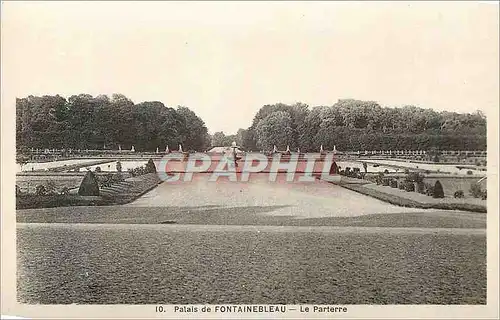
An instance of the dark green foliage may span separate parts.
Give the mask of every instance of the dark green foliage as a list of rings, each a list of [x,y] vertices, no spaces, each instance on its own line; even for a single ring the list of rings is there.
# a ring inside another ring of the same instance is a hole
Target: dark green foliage
[[[330,169],[329,173],[332,174],[338,174],[339,172],[339,168],[336,162],[334,161],[331,166]]]
[[[406,181],[419,183],[423,182],[424,178],[424,176],[417,172],[411,172],[409,173],[408,173],[405,179]]]
[[[129,174],[134,177],[144,175],[148,173],[145,166],[141,166],[133,169],[128,169]]]
[[[400,190],[404,190],[405,188],[405,181],[400,181],[398,185],[398,187]]]
[[[78,191],[78,195],[85,196],[98,196],[99,194],[99,187],[98,180],[94,173],[88,170],[82,181]]]
[[[485,189],[482,193],[481,198],[483,200],[487,200],[487,192]]]
[[[99,96],[95,97],[85,94],[71,96],[67,99],[59,96],[28,97],[16,100],[16,139],[18,149],[43,148],[101,149],[105,147],[117,150],[119,144],[125,150],[135,146],[136,151],[154,151],[158,147],[164,149],[166,145],[177,145],[182,142],[183,147],[200,151],[209,146],[208,132],[204,123],[196,114],[186,107],[171,108],[158,101],[146,102],[135,104],[128,98],[120,94],[115,94],[110,98],[106,96]]]
[[[390,186],[393,188],[397,188],[398,187],[398,183],[396,179],[392,179],[390,182]]]
[[[122,165],[120,161],[117,161],[116,166],[116,170],[119,172],[123,171],[122,170]]]
[[[105,187],[109,187],[115,184],[124,180],[122,174],[120,173],[106,173],[108,174],[100,175],[98,178],[99,188]]]
[[[100,166],[98,166],[95,168],[95,172],[101,172],[102,170]]]
[[[389,186],[390,180],[389,178],[383,178],[382,181],[382,185],[385,186]]]
[[[45,184],[45,189],[47,194],[51,195],[56,193],[56,183],[54,181],[50,180],[48,180]]]
[[[424,182],[417,182],[417,192],[423,194],[425,194],[425,190],[426,191]]]
[[[46,189],[44,185],[38,185],[36,188],[35,194],[38,195],[46,195],[47,193]]]
[[[474,198],[479,198],[482,196],[483,192],[481,188],[480,184],[476,183],[471,183],[470,187],[469,192]]]
[[[143,102],[136,104],[122,94],[116,94],[111,97],[79,94],[66,99],[60,96],[27,97],[16,100],[16,138],[18,150],[27,150],[31,148],[44,148],[103,149],[104,145],[108,148],[117,149],[120,144],[125,151],[133,145],[137,151],[154,151],[158,147],[164,150],[166,145],[175,146],[181,143],[186,150],[205,151],[211,143],[228,145],[233,141],[247,150],[270,149],[271,144],[275,144],[281,149],[289,145],[294,151],[298,147],[304,152],[318,152],[321,144],[328,150],[332,150],[334,145],[340,150],[486,150],[486,117],[480,112],[462,114],[447,112],[439,112],[412,106],[397,108],[381,107],[377,102],[348,99],[340,100],[332,106],[310,107],[302,103],[287,105],[281,103],[263,106],[255,115],[251,126],[247,129],[240,129],[237,134],[209,136],[205,124],[196,114],[186,107],[171,108],[158,101]],[[429,160],[439,160],[439,152],[431,153]]]
[[[363,162],[363,167],[366,174],[367,172],[367,163],[365,162]]]
[[[156,167],[154,161],[150,158],[148,161],[147,165],[146,163],[146,169],[145,167],[146,173],[156,173],[157,171],[156,172]]]
[[[464,194],[463,190],[457,190],[459,191],[455,191],[454,194],[454,198],[464,198]]]
[[[467,171],[467,175],[472,175],[473,173],[473,171],[469,170]]]
[[[433,197],[434,198],[444,198],[444,191],[442,185],[439,180],[437,181],[436,182],[434,186]]]
[[[429,183],[425,183],[424,186],[425,184],[425,194],[429,196],[433,196],[434,194],[434,187],[433,185]]]
[[[414,183],[409,181],[405,181],[404,184],[404,190],[408,192],[413,192],[415,191],[415,187]]]

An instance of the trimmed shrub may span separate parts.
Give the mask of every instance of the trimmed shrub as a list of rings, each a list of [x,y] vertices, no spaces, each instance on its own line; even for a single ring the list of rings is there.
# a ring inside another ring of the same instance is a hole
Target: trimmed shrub
[[[331,165],[329,173],[332,175],[333,174],[337,174],[339,173],[339,169],[340,167],[336,164],[335,160]]]
[[[38,185],[36,188],[35,194],[38,195],[46,195],[47,193],[46,189],[44,185]]]
[[[457,190],[459,191],[455,191],[454,194],[454,198],[464,198],[464,194],[463,190]]]
[[[418,183],[423,182],[424,178],[420,173],[416,172],[411,172],[406,176],[405,180],[410,182],[414,182]]]
[[[434,194],[434,186],[430,185],[432,184],[426,183],[425,184],[425,194],[429,196],[433,196]]]
[[[444,191],[442,186],[439,180],[437,180],[434,187],[433,198],[444,198]]]
[[[467,175],[472,175],[473,173],[473,171],[469,170],[467,171]]]
[[[157,172],[156,167],[154,161],[150,158],[147,163],[145,169],[145,173],[155,173]]]
[[[117,161],[116,166],[116,170],[119,172],[123,171],[122,170],[122,165],[120,161]]]
[[[100,166],[98,166],[95,168],[95,172],[101,172],[102,170]]]
[[[410,192],[414,192],[415,190],[415,186],[413,182],[406,181],[404,184],[405,191]]]
[[[425,194],[425,186],[424,182],[417,182],[417,192],[421,194]]]
[[[98,196],[99,194],[99,186],[98,181],[94,173],[90,171],[88,171],[84,177],[79,188],[78,193],[79,195],[86,196]]]
[[[481,186],[479,184],[475,183],[471,183],[470,189],[469,192],[474,198],[478,198],[482,197],[482,193]]]
[[[51,180],[47,180],[45,184],[46,193],[51,195],[56,193],[56,189],[57,187],[55,182]]]
[[[404,173],[408,175],[410,173],[409,169],[405,168],[404,171]]]
[[[393,179],[390,181],[390,186],[393,188],[397,188],[398,186],[397,180]]]
[[[402,182],[399,182],[398,187],[400,190],[404,190],[405,189],[405,185],[404,181],[400,181]]]
[[[388,169],[385,169],[384,172],[386,174],[390,173],[389,172]]]
[[[383,178],[382,183],[383,186],[389,186],[389,182],[390,182],[389,178]]]

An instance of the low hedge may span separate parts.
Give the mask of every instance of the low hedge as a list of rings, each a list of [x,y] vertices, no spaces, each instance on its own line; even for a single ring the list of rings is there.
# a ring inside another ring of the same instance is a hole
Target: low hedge
[[[23,209],[44,208],[51,207],[74,206],[91,206],[104,205],[108,204],[109,200],[103,198],[98,196],[89,196],[67,195],[55,194],[57,195],[39,195],[27,194],[25,195],[20,195],[16,196],[16,209]]]

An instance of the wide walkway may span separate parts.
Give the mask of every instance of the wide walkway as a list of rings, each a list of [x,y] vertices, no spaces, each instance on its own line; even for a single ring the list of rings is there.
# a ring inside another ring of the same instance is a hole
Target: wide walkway
[[[285,182],[285,174],[280,174],[276,182],[270,182],[268,174],[255,174],[249,178],[249,182],[232,182],[225,178],[220,178],[217,182],[209,181],[210,175],[206,174],[195,174],[191,182],[164,182],[156,188],[127,206],[140,207],[171,207],[175,206],[184,207],[189,206],[196,207],[212,205],[224,207],[275,206],[283,206],[265,214],[294,216],[304,218],[341,217],[358,216],[372,214],[380,214],[414,212],[422,212],[422,209],[405,208],[392,205],[323,181],[307,182]]]

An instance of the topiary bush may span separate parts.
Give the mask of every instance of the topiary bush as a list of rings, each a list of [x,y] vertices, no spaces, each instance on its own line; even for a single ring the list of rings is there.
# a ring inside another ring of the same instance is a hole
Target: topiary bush
[[[150,158],[147,163],[145,169],[146,173],[155,173],[157,172],[155,163],[154,163],[153,159]]]
[[[454,192],[454,198],[464,198],[464,194],[463,190],[458,190]]]
[[[119,172],[123,171],[122,170],[122,165],[120,161],[117,161],[116,166],[116,170]]]
[[[469,170],[467,171],[467,175],[472,175],[473,173],[473,171]]]
[[[404,190],[405,188],[405,183],[406,182],[403,181],[399,182],[398,187],[400,190]]]
[[[425,184],[425,194],[429,196],[433,196],[434,194],[434,186],[430,185],[432,184],[426,183]]]
[[[383,178],[382,183],[383,186],[389,186],[390,181],[389,178]]]
[[[88,171],[84,177],[82,181],[78,191],[78,195],[85,196],[98,196],[99,194],[99,186],[98,181],[94,173],[90,171]]]
[[[396,179],[392,179],[390,182],[390,186],[393,188],[397,188],[398,186],[397,180]]]
[[[95,168],[95,172],[101,172],[102,170],[100,166],[98,166]]]
[[[482,193],[481,186],[477,183],[471,183],[470,189],[469,192],[474,198],[478,198],[482,197]]]
[[[424,182],[417,182],[417,192],[421,194],[425,194],[425,186]]]
[[[405,191],[410,192],[414,192],[415,190],[415,186],[413,182],[407,181],[404,183],[404,187]]]
[[[410,182],[414,182],[418,183],[423,182],[424,178],[420,173],[416,172],[410,172],[405,178],[405,180]]]
[[[334,161],[331,166],[330,168],[330,172],[328,172],[332,175],[333,174],[338,174],[339,172],[340,167],[337,165],[335,161]]]
[[[444,191],[442,186],[439,180],[437,180],[434,187],[433,198],[444,198]]]

